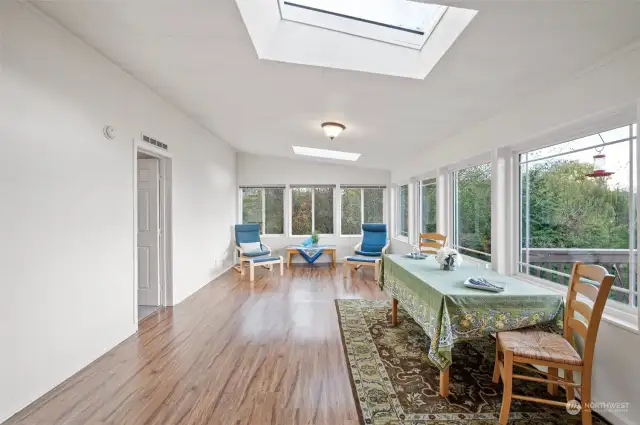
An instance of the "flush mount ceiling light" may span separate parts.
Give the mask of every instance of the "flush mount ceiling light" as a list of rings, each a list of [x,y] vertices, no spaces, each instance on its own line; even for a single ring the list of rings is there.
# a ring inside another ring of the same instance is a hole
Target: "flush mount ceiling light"
[[[336,122],[325,122],[320,125],[324,131],[325,135],[332,140],[336,138],[339,134],[347,128],[344,125]]]
[[[322,158],[343,160],[352,161],[356,161],[362,154],[320,149],[307,147],[293,146],[292,147],[295,154],[300,155],[316,157]]]

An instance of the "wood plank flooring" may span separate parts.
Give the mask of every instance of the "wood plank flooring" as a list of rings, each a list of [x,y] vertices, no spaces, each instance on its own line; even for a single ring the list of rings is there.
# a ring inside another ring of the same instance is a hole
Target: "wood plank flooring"
[[[129,425],[272,424],[357,425],[358,419],[346,367],[334,302],[335,298],[387,299],[374,281],[371,269],[359,270],[349,279],[343,281],[342,270],[321,266],[295,266],[282,277],[259,268],[254,285],[231,271],[208,285],[176,307],[160,310],[141,322],[139,332],[7,421],[5,425],[73,425],[106,424]]]

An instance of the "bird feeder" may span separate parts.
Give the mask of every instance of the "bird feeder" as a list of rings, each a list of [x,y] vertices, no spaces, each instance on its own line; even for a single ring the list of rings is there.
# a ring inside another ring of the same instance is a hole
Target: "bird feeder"
[[[610,176],[614,174],[614,172],[606,170],[606,156],[603,152],[604,148],[604,142],[601,135],[599,135],[603,143],[603,145],[599,148],[595,148],[597,154],[593,156],[593,172],[585,174],[586,177],[594,177],[592,178],[606,177]]]

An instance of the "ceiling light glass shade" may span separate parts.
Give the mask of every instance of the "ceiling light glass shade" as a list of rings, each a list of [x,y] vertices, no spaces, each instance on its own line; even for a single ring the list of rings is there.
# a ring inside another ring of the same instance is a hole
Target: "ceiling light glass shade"
[[[334,122],[326,122],[321,125],[323,129],[326,136],[332,140],[337,137],[340,133],[346,129],[346,127],[342,124]]]
[[[320,149],[307,147],[303,147],[292,145],[293,150],[295,154],[323,158],[334,159],[352,161],[356,161],[362,155],[359,153],[354,153]]]

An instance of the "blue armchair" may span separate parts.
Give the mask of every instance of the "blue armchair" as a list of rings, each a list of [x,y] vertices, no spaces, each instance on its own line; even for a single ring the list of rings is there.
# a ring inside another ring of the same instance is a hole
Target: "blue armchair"
[[[249,262],[257,257],[266,256],[270,256],[271,252],[271,248],[261,242],[260,235],[260,224],[239,224],[235,226],[235,235],[236,251],[238,252],[239,262],[239,271],[244,275],[243,262]],[[259,250],[249,252],[245,252],[241,244],[245,244],[248,243],[259,243]]]
[[[357,269],[363,266],[369,266],[374,267],[375,279],[376,281],[379,275],[382,255],[385,254],[389,246],[388,234],[386,224],[372,223],[362,225],[363,238],[361,243],[357,244],[354,248],[354,255],[344,258],[344,278],[347,276],[348,267]]]
[[[354,247],[354,251],[356,255],[370,257],[380,257],[385,253],[389,246],[387,228],[386,224],[371,223],[362,225],[363,241]]]

